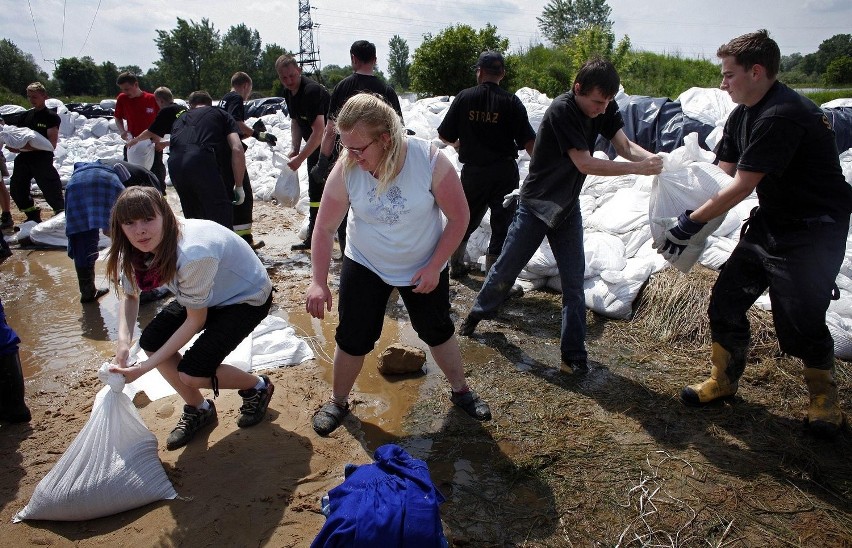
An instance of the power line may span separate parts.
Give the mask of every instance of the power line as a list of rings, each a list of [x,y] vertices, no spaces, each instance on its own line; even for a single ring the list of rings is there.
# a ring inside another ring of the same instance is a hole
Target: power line
[[[97,5],[96,10],[91,23],[84,41],[82,46],[78,55],[82,54],[83,50],[87,44],[89,37],[94,25],[96,18],[98,14],[101,3],[101,0],[99,0]]]
[[[59,58],[61,59],[63,57],[64,45],[65,28],[66,20],[67,4],[67,0],[63,0],[63,13],[62,32],[61,37],[60,54]]]
[[[30,0],[28,0],[29,11],[30,13],[35,33],[39,47],[43,60],[48,61],[45,57],[36,26],[31,4]]]

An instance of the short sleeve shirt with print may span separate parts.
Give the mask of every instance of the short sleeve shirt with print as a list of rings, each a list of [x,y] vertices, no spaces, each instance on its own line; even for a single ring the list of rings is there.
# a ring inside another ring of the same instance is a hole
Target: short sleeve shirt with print
[[[303,139],[307,141],[313,132],[312,125],[318,115],[327,116],[330,95],[325,87],[302,75],[298,93],[294,95],[289,91],[285,89],[284,96],[290,117],[294,121],[299,125]]]
[[[140,135],[144,131],[150,127],[154,120],[159,109],[155,100],[155,96],[151,93],[143,91],[140,96],[133,98],[124,93],[120,93],[117,98],[114,116],[125,120],[127,131],[134,136]]]
[[[166,134],[170,134],[174,123],[180,115],[182,113],[186,110],[182,105],[174,103],[165,107],[158,112],[153,122],[148,130],[160,137],[164,137]]]
[[[506,91],[493,82],[486,82],[477,86],[463,90],[455,97],[438,129],[438,134],[448,142],[459,141],[459,159],[462,163],[483,166],[488,165],[496,161],[517,158],[519,149],[523,149],[527,142],[535,138],[535,133],[529,122],[526,109],[517,96]]]
[[[758,103],[750,107],[739,105],[729,116],[717,152],[717,158],[721,161],[736,164],[738,170],[765,173],[756,189],[761,211],[778,220],[802,219],[816,217],[826,214],[840,217],[849,215],[852,210],[852,188],[845,180],[840,165],[835,135],[824,112],[809,100],[780,82],[776,82]]]
[[[230,91],[220,100],[219,107],[223,109],[233,116],[235,120],[244,122],[246,118],[245,113],[244,102],[242,96],[233,91]]]
[[[556,227],[577,203],[585,175],[578,170],[568,154],[569,149],[593,151],[598,135],[611,140],[625,124],[615,101],[611,101],[604,113],[594,118],[587,117],[576,103],[573,90],[557,97],[546,111],[537,135],[527,177],[521,189],[520,198],[539,218],[551,227]]]

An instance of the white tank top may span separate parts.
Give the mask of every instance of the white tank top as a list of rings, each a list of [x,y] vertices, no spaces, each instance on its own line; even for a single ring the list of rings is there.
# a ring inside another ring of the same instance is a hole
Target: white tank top
[[[416,138],[407,138],[408,145],[403,167],[382,195],[377,195],[378,180],[369,173],[355,166],[344,176],[351,206],[347,227],[346,256],[374,272],[386,283],[393,286],[411,286],[413,275],[430,261],[443,230],[444,219],[432,193],[432,174],[437,158],[437,149],[432,156],[431,142]]]

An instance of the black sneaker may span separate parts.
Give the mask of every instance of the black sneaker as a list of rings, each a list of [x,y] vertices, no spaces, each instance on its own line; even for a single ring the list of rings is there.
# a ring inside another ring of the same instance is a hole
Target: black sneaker
[[[481,399],[475,391],[471,390],[460,394],[455,392],[451,392],[451,402],[462,409],[471,417],[477,420],[482,421],[490,420],[492,418],[489,406],[485,401]]]
[[[303,241],[303,242],[292,245],[291,248],[292,251],[301,251],[310,250],[311,248],[311,242],[308,240]]]
[[[10,212],[2,212],[0,215],[0,229],[8,229],[14,227],[14,222]]]
[[[167,450],[173,450],[181,447],[187,444],[194,436],[200,430],[209,425],[217,423],[217,415],[214,402],[208,399],[210,408],[205,411],[185,404],[183,413],[177,425],[168,437],[166,445]]]
[[[244,390],[239,390],[238,393],[243,399],[243,404],[240,409],[241,414],[238,420],[238,427],[242,428],[256,425],[262,421],[266,412],[274,390],[274,386],[266,375],[260,375],[266,384],[265,388],[258,390],[254,389]]]

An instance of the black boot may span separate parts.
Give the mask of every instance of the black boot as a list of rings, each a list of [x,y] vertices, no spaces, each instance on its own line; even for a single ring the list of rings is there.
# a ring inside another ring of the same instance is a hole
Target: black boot
[[[97,288],[95,284],[95,266],[83,268],[76,268],[76,270],[81,297],[79,302],[84,303],[93,302],[108,293],[108,289],[104,288]]]
[[[311,250],[311,241],[317,215],[318,211],[318,207],[309,207],[309,221],[306,239],[302,242],[291,246],[291,250],[296,251]]]
[[[14,222],[10,212],[8,211],[3,211],[0,215],[0,229],[9,229],[14,227]]]
[[[24,380],[18,352],[0,356],[0,421],[15,423],[27,422],[31,420],[31,414],[24,400]]]
[[[41,223],[42,221],[40,213],[40,208],[34,206],[34,207],[22,211],[26,216],[26,221],[33,221],[37,223]]]

